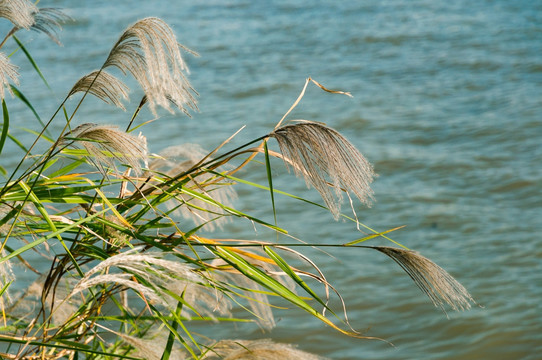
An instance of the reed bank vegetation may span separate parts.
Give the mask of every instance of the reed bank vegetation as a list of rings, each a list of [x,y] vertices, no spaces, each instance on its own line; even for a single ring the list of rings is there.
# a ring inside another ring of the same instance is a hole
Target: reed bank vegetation
[[[370,186],[375,176],[371,163],[339,132],[320,122],[287,119],[290,113],[302,99],[308,86],[314,86],[335,96],[349,96],[346,92],[331,90],[309,77],[284,117],[258,138],[240,140],[242,132],[227,137],[210,152],[187,142],[151,154],[144,134],[153,126],[160,126],[159,112],[168,111],[176,116],[197,118],[197,93],[190,83],[184,57],[195,53],[179,44],[173,30],[160,18],[147,17],[129,26],[99,64],[86,75],[66,85],[66,96],[47,120],[18,87],[23,80],[11,58],[14,53],[22,54],[47,84],[31,49],[16,36],[23,31],[36,31],[55,48],[62,23],[72,20],[58,9],[40,8],[26,0],[1,0],[0,20],[13,23],[0,46],[0,97],[2,101],[0,153],[11,147],[21,153],[16,165],[8,166],[4,155],[0,164],[0,356],[6,359],[137,359],[317,359],[321,357],[298,350],[294,345],[272,342],[264,332],[261,339],[244,340],[241,332],[226,338],[210,338],[192,330],[195,324],[250,323],[267,331],[275,327],[274,307],[316,318],[331,330],[362,339],[376,339],[349,326],[346,308],[332,282],[304,252],[310,247],[325,247],[326,251],[347,247],[354,251],[376,251],[394,260],[438,308],[467,309],[474,301],[463,286],[433,262],[388,237],[395,228],[377,232],[357,220],[353,204],[358,201],[369,206],[374,196]],[[296,198],[300,206],[317,207],[347,227],[362,229],[365,235],[345,243],[316,243],[295,238],[277,223],[276,197]],[[321,195],[322,203],[312,202],[273,186],[274,173],[270,162],[278,160]],[[114,123],[89,123],[79,119],[80,110],[92,95],[120,109]],[[236,206],[236,186],[240,184],[268,198],[268,217],[261,219]],[[268,229],[274,233],[268,240],[242,239],[227,233],[227,222],[233,220],[248,227]],[[41,132],[32,132],[35,141],[26,144],[12,134],[13,125],[35,120],[40,122]],[[145,96],[130,103],[126,78],[135,79]],[[9,111],[13,102],[22,102],[35,116],[34,120]],[[268,181],[255,184],[246,174],[261,172]],[[370,245],[375,238],[386,239],[389,246]],[[142,118],[141,111],[146,107],[154,118]],[[343,213],[340,205],[346,202],[351,208]]]

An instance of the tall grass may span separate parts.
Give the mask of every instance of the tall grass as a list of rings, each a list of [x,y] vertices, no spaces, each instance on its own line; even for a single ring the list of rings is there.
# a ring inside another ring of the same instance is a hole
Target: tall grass
[[[312,84],[329,93],[349,94],[328,89],[309,77],[292,107],[269,133],[235,146],[236,134],[208,153],[195,144],[184,144],[166,149],[159,155],[150,155],[147,149],[145,121],[139,119],[143,106],[156,115],[162,109],[181,115],[197,111],[196,92],[188,81],[183,51],[169,25],[157,18],[145,18],[128,27],[99,66],[77,81],[31,144],[23,144],[12,135],[8,102],[20,101],[40,113],[14,85],[20,81],[17,68],[6,54],[0,53],[0,95],[2,99],[3,118],[0,140],[0,151],[16,143],[25,151],[14,168],[0,168],[5,175],[0,190],[0,356],[7,359],[109,358],[182,359],[319,359],[288,344],[278,344],[266,339],[253,340],[209,338],[193,331],[194,324],[237,322],[252,322],[266,331],[274,327],[273,306],[288,307],[292,312],[303,311],[342,334],[362,339],[371,337],[350,328],[344,310],[329,307],[330,298],[341,298],[315,263],[304,254],[303,248],[315,244],[292,241],[276,222],[260,219],[234,206],[236,184],[249,184],[269,199],[269,213],[276,216],[275,196],[288,196],[302,200],[300,206],[317,206],[331,211],[335,219],[346,218],[345,226],[364,226],[372,234],[343,244],[320,244],[328,248],[349,247],[354,251],[376,250],[397,262],[438,308],[467,309],[474,300],[458,282],[430,260],[404,247],[367,246],[365,242],[378,236],[399,245],[387,235],[395,229],[377,232],[340,212],[345,195],[370,205],[373,194],[370,186],[375,176],[370,162],[337,131],[317,122],[300,121],[283,124],[288,114],[301,101],[307,87]],[[14,23],[0,47],[12,40],[28,57],[41,77],[39,67],[15,34],[24,29],[38,30],[57,41],[56,32],[67,17],[57,9],[40,9],[26,0],[0,1],[0,16]],[[89,94],[121,109],[127,109],[128,88],[121,79],[125,76],[135,77],[145,94],[131,113],[128,127],[80,123],[78,112]],[[322,195],[323,205],[310,202],[274,188],[271,158],[278,158]],[[237,218],[243,225],[268,228],[278,235],[266,241],[231,238],[223,229],[226,222]],[[259,185],[238,177],[247,172],[264,171],[268,182]],[[46,136],[53,122],[63,129],[52,138]],[[78,99],[73,111],[64,106],[69,98]],[[19,276],[24,271],[35,273],[34,280]],[[202,236],[203,231],[216,230],[217,237]],[[34,152],[37,145],[49,147],[39,155]],[[271,150],[273,140],[278,143],[278,150]]]

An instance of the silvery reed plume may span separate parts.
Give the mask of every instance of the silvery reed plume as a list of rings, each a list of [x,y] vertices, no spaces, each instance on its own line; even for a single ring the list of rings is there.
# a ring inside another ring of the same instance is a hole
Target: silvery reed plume
[[[358,150],[345,138],[335,130],[320,123],[308,121],[298,121],[297,123],[277,128],[270,136],[276,139],[285,158],[285,163],[292,166],[296,175],[304,177],[308,186],[313,186],[321,195],[335,218],[339,217],[343,191],[354,193],[360,201],[366,204],[370,204],[373,197],[373,192],[370,185],[375,175],[372,166]]]
[[[145,167],[147,163],[147,146],[145,137],[141,135],[137,137],[125,132],[119,130],[118,127],[111,125],[102,125],[87,123],[78,126],[64,136],[63,143],[67,143],[75,145],[81,145],[88,153],[92,161],[104,175],[106,172],[106,166],[110,169],[116,169],[114,159],[118,159],[122,163],[128,164],[137,174],[141,174],[141,162]]]

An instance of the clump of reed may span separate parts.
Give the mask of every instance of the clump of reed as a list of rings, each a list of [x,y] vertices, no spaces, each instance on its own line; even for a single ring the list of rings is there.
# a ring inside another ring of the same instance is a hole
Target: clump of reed
[[[197,109],[196,92],[187,79],[188,69],[181,52],[193,53],[179,44],[171,28],[161,19],[151,17],[135,22],[119,38],[100,67],[77,80],[31,145],[20,146],[25,152],[14,169],[0,168],[6,175],[0,189],[0,327],[0,356],[7,359],[113,358],[180,359],[321,359],[290,344],[279,344],[269,340],[247,340],[209,339],[190,330],[194,323],[253,322],[266,331],[275,327],[273,308],[277,299],[311,315],[347,336],[369,339],[374,338],[351,329],[346,314],[341,318],[329,304],[333,296],[343,300],[315,263],[294,246],[317,246],[310,243],[285,244],[274,241],[229,238],[224,229],[227,220],[236,219],[242,224],[270,229],[280,237],[287,234],[286,229],[235,208],[237,173],[249,166],[267,173],[268,183],[250,185],[270,198],[270,213],[276,213],[271,160],[277,157],[321,194],[324,205],[312,204],[329,210],[336,221],[342,217],[341,204],[345,195],[369,206],[374,197],[370,186],[376,175],[369,161],[339,132],[318,121],[296,121],[283,125],[283,120],[300,101],[309,83],[331,93],[349,94],[330,90],[309,77],[293,106],[270,132],[227,151],[226,146],[234,141],[234,135],[209,152],[194,144],[180,144],[156,154],[149,153],[143,123],[137,136],[130,130],[145,105],[155,116],[161,110],[189,115]],[[16,67],[2,49],[11,38],[26,54],[30,53],[14,35],[21,29],[40,31],[58,43],[57,32],[63,22],[71,20],[58,9],[41,9],[27,0],[0,0],[0,15],[14,24],[0,45],[0,95],[3,111],[0,152],[5,148],[10,126],[9,100],[21,100],[33,109],[27,99],[14,85],[20,82]],[[474,301],[464,287],[435,263],[415,252],[399,247],[359,245],[373,238],[390,239],[387,234],[399,228],[393,228],[342,244],[326,245],[378,251],[396,261],[438,308],[458,310],[468,309]],[[128,126],[87,123],[78,118],[78,111],[89,94],[123,110],[132,110]],[[129,89],[119,76],[133,76],[145,94],[133,110],[127,104]],[[37,144],[49,140],[46,135],[53,121],[64,127],[40,156],[33,151]],[[23,267],[36,275],[33,282],[21,285],[16,275]],[[202,236],[202,231],[219,230],[221,235],[214,237]],[[67,100],[79,97],[74,110],[68,110]],[[250,161],[257,156],[264,157],[259,166]],[[35,264],[36,253],[48,267]],[[278,150],[270,149],[272,139],[277,141]],[[245,317],[233,308],[247,309]],[[65,111],[64,119],[56,116]]]

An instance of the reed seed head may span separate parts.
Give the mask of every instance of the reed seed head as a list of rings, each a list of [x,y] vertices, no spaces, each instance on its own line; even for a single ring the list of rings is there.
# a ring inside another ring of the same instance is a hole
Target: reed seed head
[[[255,320],[260,327],[265,330],[270,330],[274,328],[276,323],[274,317],[268,298],[263,289],[259,284],[247,277],[239,273],[233,272],[221,272],[220,274],[222,282],[228,284],[234,284],[240,288],[243,289],[244,297],[250,301],[248,303],[252,311],[255,316]],[[220,266],[226,263],[221,259],[216,259],[211,263],[215,266]],[[257,265],[263,264],[264,271],[270,267],[263,262],[253,261]],[[219,274],[213,274],[213,276],[217,276]]]
[[[146,139],[143,135],[135,136],[119,130],[118,127],[110,125],[101,125],[90,123],[86,123],[77,127],[63,137],[62,143],[72,140],[81,145],[89,154],[89,156],[93,158],[93,162],[104,175],[106,172],[104,166],[112,169],[116,169],[114,161],[115,158],[121,162],[127,164],[133,168],[136,174],[141,174],[141,161],[146,167],[147,163],[147,150]],[[109,152],[110,154],[104,153]]]
[[[324,360],[325,358],[296,349],[294,345],[279,343],[275,343],[268,339],[263,339],[259,340],[222,340],[213,345],[202,358],[208,360],[220,359],[223,360]]]
[[[43,8],[39,9],[35,4],[27,0],[0,0],[0,17],[6,18],[14,24],[16,29],[21,28],[28,30],[32,30],[44,33],[54,41],[60,45],[57,35],[57,31],[61,29],[61,24],[72,19],[61,10],[54,8]]]
[[[38,8],[31,2],[27,0],[2,0],[0,3],[0,17],[6,18],[13,23],[16,27],[21,28],[29,29],[35,22],[34,18],[34,14],[38,12]]]
[[[15,276],[12,267],[11,263],[9,260],[0,263],[0,289],[2,289],[9,283],[15,280]],[[11,301],[9,293],[9,287],[0,297],[0,309],[2,312]],[[0,258],[5,257],[6,253],[3,248],[0,252]]]
[[[72,290],[70,297],[82,291],[101,284],[118,284],[134,290],[142,294],[150,301],[168,306],[170,305],[165,298],[163,288],[174,279],[179,278],[196,281],[198,279],[187,265],[185,264],[163,259],[164,253],[154,253],[144,254],[136,253],[136,249],[110,257],[103,261],[88,271]],[[111,273],[113,268],[121,269],[121,273]],[[134,275],[145,281],[135,281],[133,278]]]
[[[168,335],[163,333],[153,337],[145,338],[140,338],[120,333],[117,333],[122,340],[135,348],[135,353],[130,355],[143,359],[152,360],[161,360],[166,346]],[[168,359],[175,360],[183,360],[189,358],[185,352],[177,346],[174,346],[171,351]]]
[[[78,80],[69,93],[68,98],[78,92],[88,92],[106,103],[114,105],[124,110],[125,110],[122,100],[128,100],[128,87],[119,79],[103,70],[99,71],[94,71],[84,76]]]
[[[414,251],[391,247],[379,247],[374,248],[390,257],[404,269],[417,285],[431,300],[435,306],[440,308],[445,312],[444,304],[448,304],[453,310],[465,310],[470,308],[474,300],[465,288],[447,272],[436,264],[427,258]]]
[[[9,58],[2,53],[0,53],[0,99],[5,99],[5,88],[12,94],[11,87],[9,83],[10,80],[14,82],[15,84],[19,84],[18,79],[19,75],[17,71],[18,67],[12,64],[9,60]]]
[[[188,72],[188,68],[181,56],[180,47],[172,30],[164,21],[158,18],[152,17],[140,20],[128,28],[122,35],[112,49],[103,67],[118,67],[124,74],[129,73],[137,80],[144,92],[152,113],[157,114],[155,109],[158,105],[173,113],[171,106],[172,103],[182,111],[188,113],[188,108],[197,110],[196,100],[194,96],[196,93],[183,72]]]
[[[160,157],[150,162],[149,167],[151,170],[160,171],[165,174],[172,177],[189,169],[196,164],[208,154],[203,148],[196,144],[187,144],[180,145],[169,147],[160,152]],[[220,228],[228,221],[229,217],[225,216],[219,217],[225,213],[223,209],[214,203],[193,197],[188,194],[181,194],[177,197],[186,203],[186,204],[178,208],[180,213],[184,218],[191,219],[197,226],[206,223],[205,229],[209,231],[214,231],[217,227]],[[233,203],[237,196],[235,189],[223,180],[215,179],[215,174],[203,172],[188,181],[184,187],[203,194],[213,199],[215,202],[227,207],[232,207]],[[172,206],[171,201],[166,204]]]
[[[171,295],[182,296],[184,300],[198,313],[214,319],[214,311],[225,316],[230,315],[231,304],[223,299],[219,299],[206,279],[194,272],[191,267],[184,263],[165,259],[166,253],[137,253],[137,248],[111,257],[103,261],[85,273],[85,275],[76,285],[68,298],[84,290],[103,284],[117,284],[133,290],[143,295],[148,300],[154,303],[162,305],[170,309],[175,309],[178,300]],[[183,309],[183,316],[190,318],[189,312]],[[135,275],[139,280],[134,280]]]
[[[370,185],[376,175],[371,164],[365,158],[350,142],[335,130],[320,123],[307,121],[299,121],[294,124],[281,127],[272,132],[270,136],[275,138],[285,159],[285,163],[292,166],[297,176],[303,176],[308,186],[312,186],[319,192],[336,220],[339,217],[343,191],[354,193],[361,202],[370,205],[373,198],[373,192]]]

